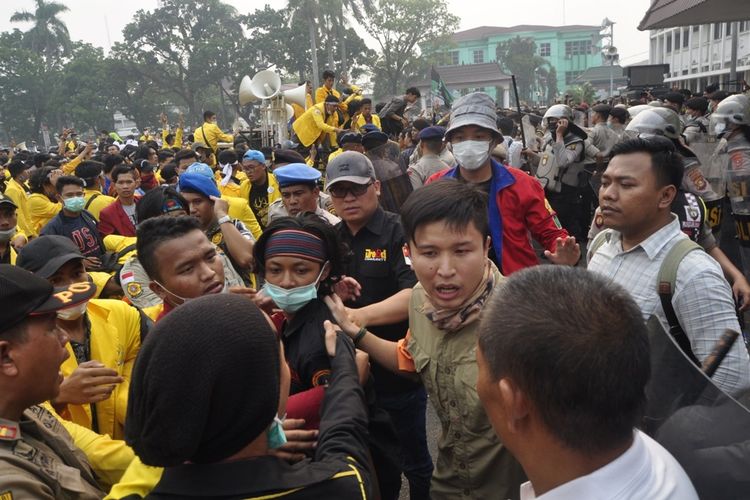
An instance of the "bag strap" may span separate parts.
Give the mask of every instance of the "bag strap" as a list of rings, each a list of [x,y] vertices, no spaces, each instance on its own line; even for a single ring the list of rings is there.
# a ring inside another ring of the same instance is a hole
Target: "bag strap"
[[[90,197],[88,201],[86,203],[84,207],[84,209],[86,209],[87,210],[91,204],[96,198],[100,196],[101,195],[97,193]]]
[[[586,262],[590,262],[591,259],[602,245],[604,244],[607,239],[609,234],[611,234],[611,230],[606,229],[596,235],[589,246],[587,253],[588,257]]]
[[[118,261],[124,256],[132,251],[136,249],[137,245],[134,243],[125,247],[116,254],[116,260]]]
[[[694,354],[690,345],[690,341],[680,324],[672,303],[672,298],[674,293],[678,267],[686,255],[692,251],[702,249],[702,247],[690,239],[682,239],[670,249],[660,267],[657,279],[657,291],[666,317],[669,324],[669,332],[682,350],[696,366],[702,366]]]
[[[204,130],[204,126],[202,124],[200,128],[204,139],[204,140],[206,144],[210,149],[213,155],[214,153],[215,155],[215,151],[213,147],[209,142]]]
[[[146,315],[141,309],[137,308],[140,318],[140,339],[142,344],[154,324],[153,320]]]

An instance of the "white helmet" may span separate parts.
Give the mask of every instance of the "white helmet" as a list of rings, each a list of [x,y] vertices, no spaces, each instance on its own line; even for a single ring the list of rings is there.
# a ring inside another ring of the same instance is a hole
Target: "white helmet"
[[[679,139],[682,129],[681,121],[678,114],[670,108],[654,108],[652,107],[641,112],[627,125],[626,130],[635,132],[639,135],[651,136],[656,135],[664,136],[671,139]]]
[[[543,117],[545,123],[548,118],[554,118],[559,119],[564,118],[572,121],[573,116],[573,112],[571,108],[567,105],[563,104],[556,104],[547,109]]]
[[[641,105],[632,106],[628,108],[627,109],[631,119],[635,118],[639,113],[643,111],[648,109],[652,109],[652,107],[647,104],[639,104]]]
[[[750,125],[750,100],[747,96],[740,94],[735,94],[726,98],[719,103],[712,115],[713,118],[737,125]]]

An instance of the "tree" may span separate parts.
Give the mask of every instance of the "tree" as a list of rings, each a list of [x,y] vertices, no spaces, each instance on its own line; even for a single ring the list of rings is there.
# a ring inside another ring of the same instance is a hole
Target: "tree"
[[[292,15],[290,17],[290,27],[294,26],[307,25],[308,31],[312,69],[312,77],[313,87],[317,88],[319,85],[318,43],[317,23],[321,21],[320,12],[320,6],[318,0],[289,0],[288,6]]]
[[[48,60],[54,57],[58,58],[66,54],[71,46],[70,36],[66,24],[57,16],[69,10],[65,5],[54,1],[48,2],[44,0],[35,0],[36,7],[34,12],[22,11],[16,12],[10,17],[10,22],[28,22],[33,23],[32,28],[24,34],[24,45],[35,53],[41,53]]]
[[[169,94],[187,109],[189,117],[199,122],[203,104],[208,100],[220,103],[223,80],[238,81],[255,59],[255,51],[249,40],[244,37],[239,17],[235,9],[219,0],[162,0],[160,7],[151,12],[139,10],[123,31],[125,43],[115,45],[113,53],[125,68],[130,81],[137,85],[145,85],[163,94]],[[161,110],[153,110],[154,120]]]
[[[570,95],[573,102],[580,103],[593,103],[596,99],[596,89],[592,86],[590,82],[584,82],[583,84],[570,87],[566,90],[566,94]]]
[[[537,70],[547,64],[546,60],[537,54],[536,45],[533,39],[517,36],[499,44],[496,49],[496,58],[501,67],[508,73],[516,76],[520,99],[528,102],[532,101],[533,88],[537,86],[538,79]]]
[[[459,24],[459,18],[449,12],[445,0],[378,0],[376,7],[366,18],[364,28],[376,41],[380,49],[379,57],[372,69],[376,77],[376,93],[396,95],[406,81],[406,70],[411,66],[419,66],[421,54],[420,46],[429,46],[442,37],[455,31]]]
[[[41,54],[26,47],[24,34],[17,29],[12,32],[0,33],[0,113],[0,118],[7,133],[19,141],[28,139],[39,140],[39,133],[42,123],[53,107],[53,101],[59,81],[60,64],[53,62],[46,63]]]

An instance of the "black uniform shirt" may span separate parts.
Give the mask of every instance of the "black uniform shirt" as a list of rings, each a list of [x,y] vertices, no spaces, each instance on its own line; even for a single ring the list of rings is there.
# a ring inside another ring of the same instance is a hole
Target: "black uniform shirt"
[[[398,215],[384,210],[379,207],[368,223],[353,236],[344,220],[335,226],[343,240],[351,248],[353,255],[344,274],[356,279],[362,285],[361,296],[357,299],[346,304],[348,307],[359,308],[379,302],[392,296],[404,289],[411,288],[417,283],[416,276],[405,260],[403,250],[406,241]],[[416,388],[420,384],[394,374],[375,363],[371,363],[371,370],[374,377],[377,392],[396,393]],[[397,341],[405,337],[408,327],[408,320],[391,325],[367,327],[370,332],[388,341]]]

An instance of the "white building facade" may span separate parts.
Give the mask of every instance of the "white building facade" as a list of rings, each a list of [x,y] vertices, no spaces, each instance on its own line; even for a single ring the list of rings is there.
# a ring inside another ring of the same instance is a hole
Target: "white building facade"
[[[665,84],[701,92],[709,84],[718,82],[723,90],[735,90],[734,84],[730,86],[731,48],[732,30],[738,26],[737,71],[738,81],[750,80],[750,20],[733,23],[727,22],[654,30],[650,32],[649,64],[670,64],[670,71],[665,78]]]

